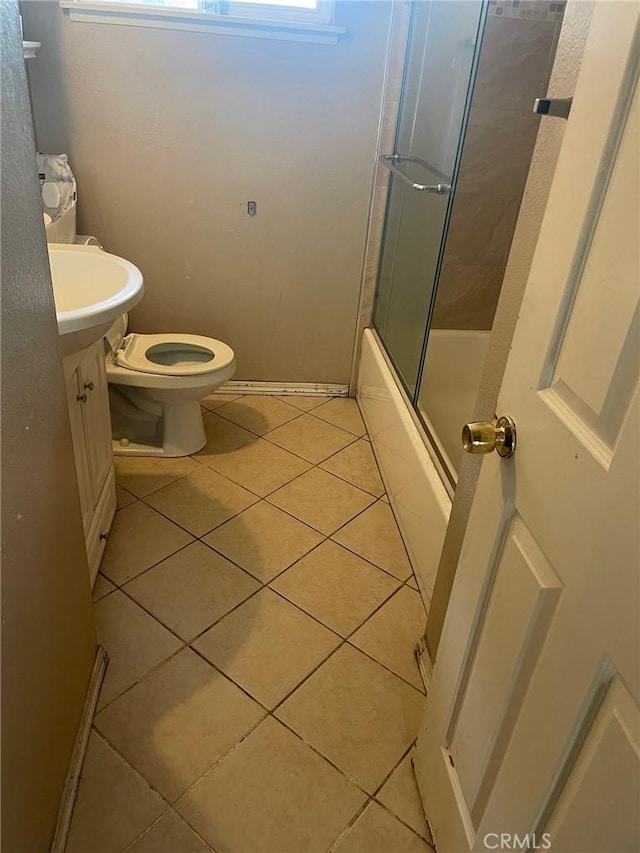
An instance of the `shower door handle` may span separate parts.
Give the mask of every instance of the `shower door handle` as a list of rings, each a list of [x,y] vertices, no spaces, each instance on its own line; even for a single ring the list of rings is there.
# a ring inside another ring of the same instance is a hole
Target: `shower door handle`
[[[438,175],[438,171],[425,162],[418,158],[406,155],[395,155],[380,155],[379,162],[411,187],[413,190],[442,195],[447,194],[451,192],[451,187],[448,183],[426,184],[416,183],[406,174],[399,168],[398,163],[403,162],[410,162],[417,163]]]

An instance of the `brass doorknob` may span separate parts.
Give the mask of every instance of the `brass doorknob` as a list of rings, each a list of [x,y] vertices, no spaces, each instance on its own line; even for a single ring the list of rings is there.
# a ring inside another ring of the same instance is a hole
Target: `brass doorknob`
[[[501,457],[506,458],[514,454],[516,447],[516,426],[514,421],[509,415],[499,417],[495,424],[487,422],[474,422],[466,424],[462,431],[462,443],[465,451],[474,454],[485,454],[496,450]]]

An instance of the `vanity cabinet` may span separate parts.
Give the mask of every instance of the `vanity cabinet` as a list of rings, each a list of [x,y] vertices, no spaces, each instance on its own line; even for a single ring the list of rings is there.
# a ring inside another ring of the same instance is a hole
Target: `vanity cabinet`
[[[101,339],[91,346],[64,358],[63,363],[85,539],[91,582],[94,583],[113,519],[116,505],[115,479],[113,463],[111,428],[103,342]]]

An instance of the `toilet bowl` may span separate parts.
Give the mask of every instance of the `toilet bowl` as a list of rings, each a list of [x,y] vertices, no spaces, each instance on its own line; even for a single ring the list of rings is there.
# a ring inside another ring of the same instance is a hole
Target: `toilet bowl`
[[[167,334],[163,335],[127,334],[127,315],[122,315],[106,334],[106,371],[109,388],[113,435],[113,451],[117,455],[158,456],[176,457],[192,454],[204,446],[206,440],[199,400],[231,378],[236,370],[233,350],[223,342],[207,337],[184,334]]]

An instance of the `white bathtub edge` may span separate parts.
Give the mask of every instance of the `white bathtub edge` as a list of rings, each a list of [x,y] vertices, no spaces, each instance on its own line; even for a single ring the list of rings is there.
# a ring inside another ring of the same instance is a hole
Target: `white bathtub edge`
[[[445,533],[451,509],[451,500],[431,459],[411,413],[372,331],[366,328],[363,335],[357,383],[357,396],[391,504],[427,607],[430,603]]]

